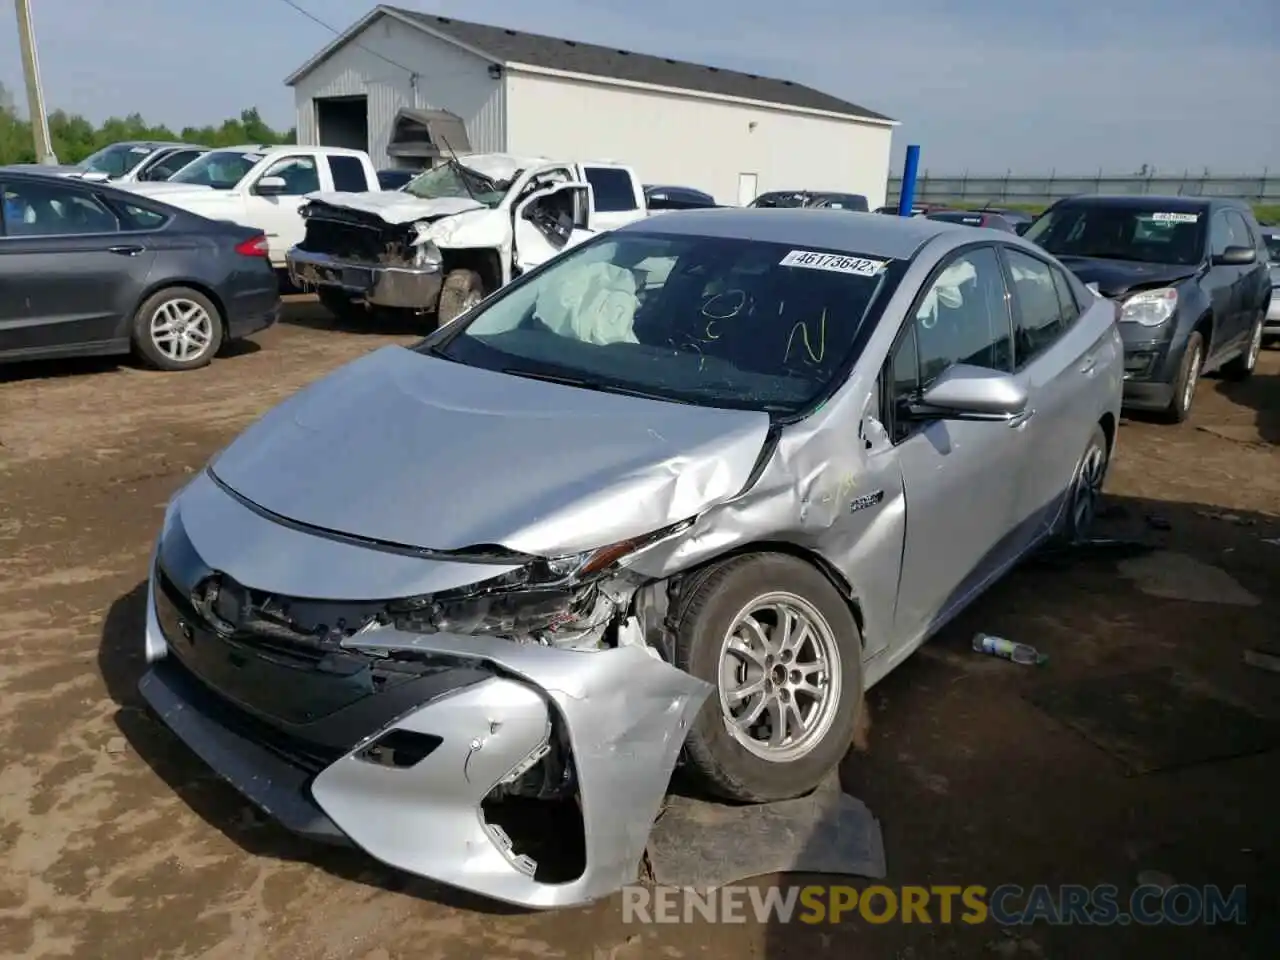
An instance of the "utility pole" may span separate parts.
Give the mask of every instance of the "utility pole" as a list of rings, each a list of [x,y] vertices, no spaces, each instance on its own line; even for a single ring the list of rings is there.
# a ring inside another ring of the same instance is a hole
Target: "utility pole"
[[[30,0],[15,0],[20,48],[28,101],[28,109],[37,159],[42,165],[56,165],[58,161],[52,147],[40,80],[35,38],[30,6]]]

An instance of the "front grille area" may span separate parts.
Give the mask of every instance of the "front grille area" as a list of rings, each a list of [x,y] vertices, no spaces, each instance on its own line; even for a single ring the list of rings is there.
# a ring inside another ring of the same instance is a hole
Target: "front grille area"
[[[307,218],[305,237],[300,247],[305,251],[320,253],[358,263],[377,263],[387,255],[389,247],[395,246],[382,231],[372,227],[320,217]]]
[[[171,681],[179,687],[186,702],[194,709],[218,725],[242,738],[260,746],[294,766],[312,775],[317,774],[343,756],[346,751],[340,748],[317,743],[290,734],[256,717],[232,703],[212,690],[184,664],[179,656],[167,657],[161,667]]]

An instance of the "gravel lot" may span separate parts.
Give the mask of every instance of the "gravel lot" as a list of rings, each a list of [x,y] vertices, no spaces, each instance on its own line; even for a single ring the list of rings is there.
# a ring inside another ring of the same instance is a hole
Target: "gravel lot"
[[[1280,677],[1243,664],[1242,651],[1280,637],[1280,535],[1280,352],[1265,352],[1256,378],[1241,386],[1206,380],[1191,422],[1178,427],[1126,422],[1110,484],[1109,525],[1169,548],[1148,558],[1143,576],[1108,555],[1022,569],[872,692],[872,750],[849,760],[844,781],[881,818],[893,884],[1114,883],[1125,889],[1150,869],[1191,884],[1248,884],[1251,922],[1242,928],[1030,927],[1011,935],[991,925],[709,926],[624,924],[619,899],[556,915],[506,911],[395,874],[355,853],[315,849],[264,822],[138,708],[144,570],[168,496],[253,417],[306,382],[379,345],[415,340],[413,331],[341,331],[311,300],[291,297],[285,322],[203,371],[169,376],[102,361],[0,367],[0,623],[7,650],[0,662],[0,937],[0,955],[28,957],[388,958],[769,958],[832,956],[1260,957],[1280,941],[1276,752],[1136,776],[1086,739],[1032,707],[1023,695],[1059,681],[1167,664],[1257,713],[1280,719]],[[1035,644],[1052,659],[1043,669],[1023,668],[973,655],[967,641],[976,628]]]

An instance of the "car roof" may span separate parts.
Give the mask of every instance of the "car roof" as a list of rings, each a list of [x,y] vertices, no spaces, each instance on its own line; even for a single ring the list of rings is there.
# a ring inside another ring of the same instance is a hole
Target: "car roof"
[[[1224,199],[1218,198],[1137,194],[1132,195],[1082,194],[1057,201],[1061,204],[1093,204],[1098,203],[1111,206],[1143,209],[1160,208],[1171,212],[1188,211],[1203,211],[1215,203],[1226,203],[1236,205]]]
[[[817,247],[907,260],[926,242],[942,233],[972,230],[966,226],[919,218],[901,218],[839,210],[804,208],[711,208],[659,214],[621,227],[615,232],[655,233],[757,240],[763,242],[789,244],[799,247]]]

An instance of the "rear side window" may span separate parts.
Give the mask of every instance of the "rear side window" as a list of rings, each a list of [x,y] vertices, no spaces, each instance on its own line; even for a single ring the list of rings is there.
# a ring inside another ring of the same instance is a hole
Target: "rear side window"
[[[1047,263],[1016,250],[1006,248],[1006,253],[1016,305],[1014,332],[1016,361],[1020,369],[1041,355],[1059,338],[1066,328],[1058,289],[1063,280],[1055,281],[1053,268]]]
[[[586,179],[593,188],[595,208],[598,212],[617,212],[630,211],[638,209],[632,177],[627,171],[615,168],[597,167],[585,167]]]
[[[1079,316],[1081,312],[1069,280],[1064,272],[1052,266],[1050,269],[1057,292],[1061,312],[1061,316],[1064,329],[1070,326]]]
[[[360,160],[354,157],[337,155],[330,155],[327,159],[335,190],[339,192],[367,192],[369,189],[363,165]]]
[[[119,217],[122,231],[145,231],[158,229],[169,221],[169,216],[126,202],[119,202],[112,200],[111,205],[116,211]]]

